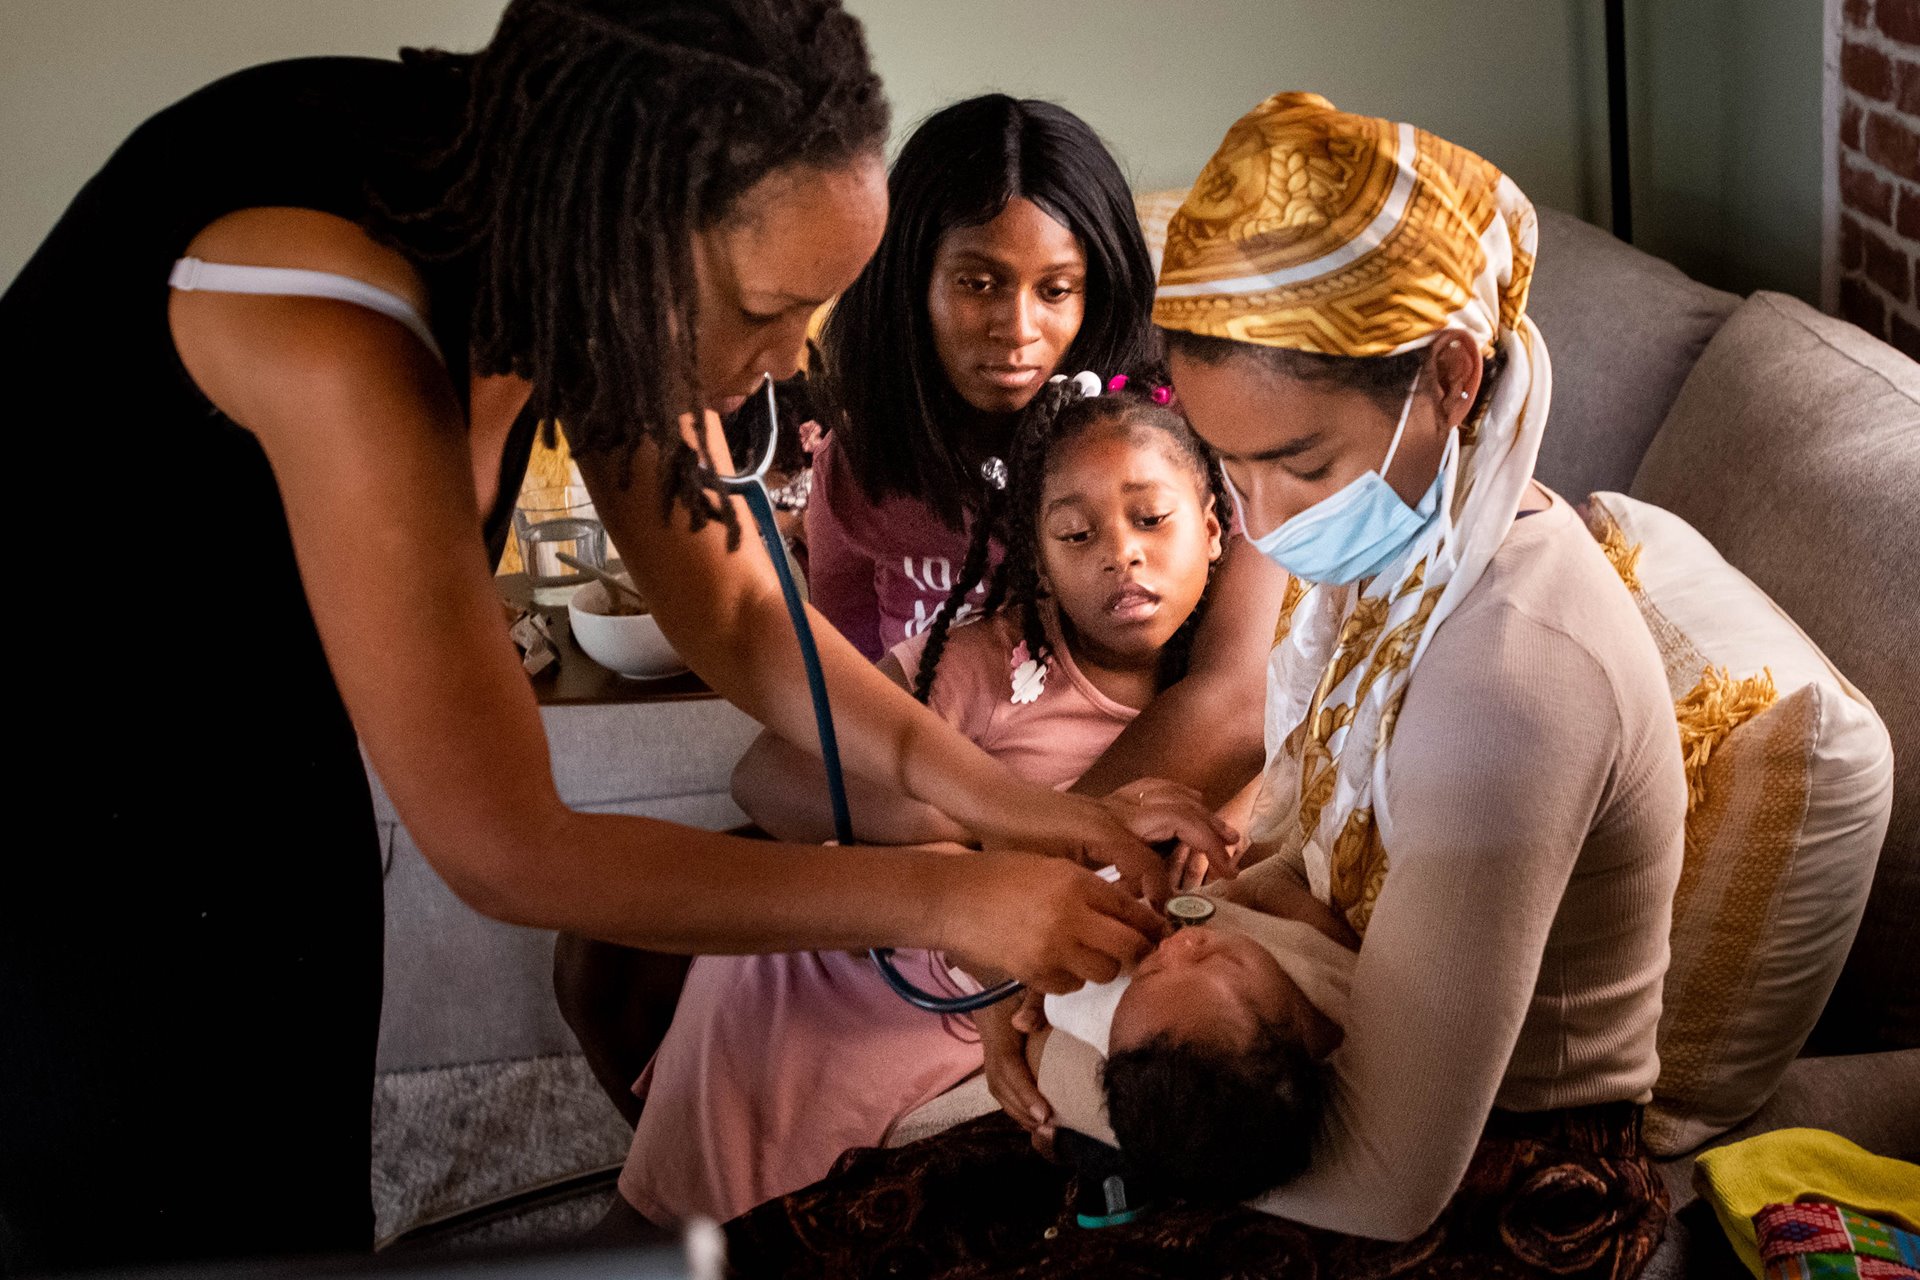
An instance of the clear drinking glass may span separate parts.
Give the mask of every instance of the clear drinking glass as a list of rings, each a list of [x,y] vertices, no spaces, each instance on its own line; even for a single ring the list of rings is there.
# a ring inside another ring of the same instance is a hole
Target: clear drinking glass
[[[563,605],[589,577],[557,559],[562,552],[596,568],[606,568],[606,535],[585,487],[576,485],[531,490],[522,494],[512,520],[535,605]]]

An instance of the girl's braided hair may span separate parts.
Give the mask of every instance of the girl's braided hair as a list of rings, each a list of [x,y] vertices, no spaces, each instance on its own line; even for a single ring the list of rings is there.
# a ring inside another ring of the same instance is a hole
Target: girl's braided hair
[[[470,262],[474,277],[471,349],[475,374],[517,374],[533,383],[531,404],[551,442],[559,421],[575,454],[611,456],[625,468],[639,444],[653,442],[665,458],[664,506],[683,505],[697,528],[716,519],[739,537],[732,511],[677,430],[682,413],[700,414],[693,236],[733,215],[739,197],[764,177],[788,166],[834,167],[884,145],[888,107],[859,23],[834,0],[511,0],[490,43],[476,54],[408,53],[466,82],[465,109],[452,140],[428,158],[410,190],[426,194],[410,208],[376,199],[375,229],[422,260]]]
[[[1003,608],[1016,612],[1029,657],[1044,664],[1050,653],[1042,612],[1040,508],[1050,465],[1072,441],[1100,426],[1123,428],[1134,439],[1156,434],[1189,469],[1224,525],[1230,507],[1223,474],[1212,452],[1176,412],[1139,389],[1165,385],[1165,375],[1156,369],[1130,376],[1122,389],[1085,397],[1070,379],[1052,382],[1024,409],[1013,436],[1004,490],[989,482],[960,573],[932,625],[919,666],[913,694],[923,703],[928,700],[953,622],[969,595],[981,581],[995,539],[1005,547],[1005,555],[990,576],[981,615],[989,618]],[[1186,675],[1194,635],[1207,606],[1205,595],[1162,651],[1158,684],[1163,688]],[[1063,630],[1072,624],[1062,616]]]

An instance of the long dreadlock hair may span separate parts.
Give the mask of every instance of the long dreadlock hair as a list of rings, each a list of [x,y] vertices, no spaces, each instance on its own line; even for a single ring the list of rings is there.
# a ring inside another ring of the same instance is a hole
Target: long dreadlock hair
[[[424,261],[470,260],[475,276],[471,340],[474,372],[526,377],[549,444],[560,421],[575,454],[612,456],[626,473],[635,448],[650,440],[666,459],[663,507],[684,506],[696,528],[718,519],[738,542],[732,510],[677,429],[682,413],[700,414],[692,236],[732,215],[738,197],[766,175],[789,166],[833,167],[883,146],[889,111],[859,24],[836,0],[511,0],[489,45],[471,56],[409,52],[465,78],[466,108],[452,142],[428,159],[419,189],[432,194],[413,208],[382,207],[375,228]]]
[[[1016,613],[1029,658],[1044,665],[1051,651],[1040,606],[1046,594],[1041,581],[1041,503],[1052,464],[1079,437],[1101,427],[1122,427],[1134,438],[1153,433],[1187,466],[1224,526],[1230,506],[1222,471],[1214,454],[1177,413],[1140,389],[1166,383],[1163,372],[1153,369],[1129,376],[1123,389],[1086,397],[1068,380],[1052,382],[1022,411],[1006,464],[1004,490],[989,481],[961,570],[933,624],[919,666],[913,694],[923,703],[928,700],[953,622],[967,597],[982,580],[993,541],[1001,541],[1006,553],[990,576],[980,615],[988,619],[1003,608]],[[1161,652],[1158,676],[1161,689],[1186,675],[1193,639],[1208,604],[1206,593]],[[1059,624],[1068,631],[1071,622],[1063,616]]]

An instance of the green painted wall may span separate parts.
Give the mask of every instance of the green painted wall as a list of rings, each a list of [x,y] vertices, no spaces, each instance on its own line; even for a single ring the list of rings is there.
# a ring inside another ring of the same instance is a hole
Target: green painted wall
[[[1632,91],[1636,244],[1681,266],[1698,279],[1742,293],[1763,287],[1819,301],[1822,185],[1822,0],[1629,0],[1627,7]]]
[[[272,59],[330,53],[390,54],[402,44],[435,43],[464,48],[484,44],[503,5],[497,0],[0,0],[0,281],[11,281],[76,192],[132,129],[149,115],[224,73]]]
[[[1139,187],[1185,185],[1237,115],[1267,92],[1314,87],[1345,108],[1410,120],[1483,152],[1539,201],[1605,222],[1605,109],[1599,0],[1148,0],[848,0],[865,20],[902,129],[953,98],[991,89],[1052,98],[1083,114],[1108,140]],[[1819,179],[1819,0],[1631,0],[1643,243],[1728,288],[1784,287],[1811,297],[1817,287]],[[406,42],[471,47],[487,37],[502,0],[6,0],[6,39],[0,42],[0,280],[10,280],[77,188],[144,116],[227,70],[272,58],[325,52],[386,53]]]
[[[1012,0],[923,5],[892,0],[848,0],[865,18],[903,126],[956,98],[990,89],[1054,99],[1080,113],[1102,131],[1140,186],[1186,185],[1239,114],[1270,93],[1284,89],[1316,89],[1346,109],[1410,120],[1487,154],[1541,202],[1578,210],[1588,201],[1586,116],[1592,111],[1582,69],[1585,0],[1409,0],[1365,5],[1319,0],[1057,0],[1044,5]],[[1486,65],[1485,47],[1492,33],[1503,47],[1504,71]]]

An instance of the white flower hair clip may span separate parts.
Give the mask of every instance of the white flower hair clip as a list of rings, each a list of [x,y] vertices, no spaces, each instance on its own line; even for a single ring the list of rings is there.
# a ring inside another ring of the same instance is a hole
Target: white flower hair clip
[[[1091,398],[1101,394],[1104,384],[1099,375],[1091,370],[1084,370],[1072,376],[1071,383],[1081,398]],[[1069,381],[1067,375],[1055,374],[1049,380],[1049,384]]]

